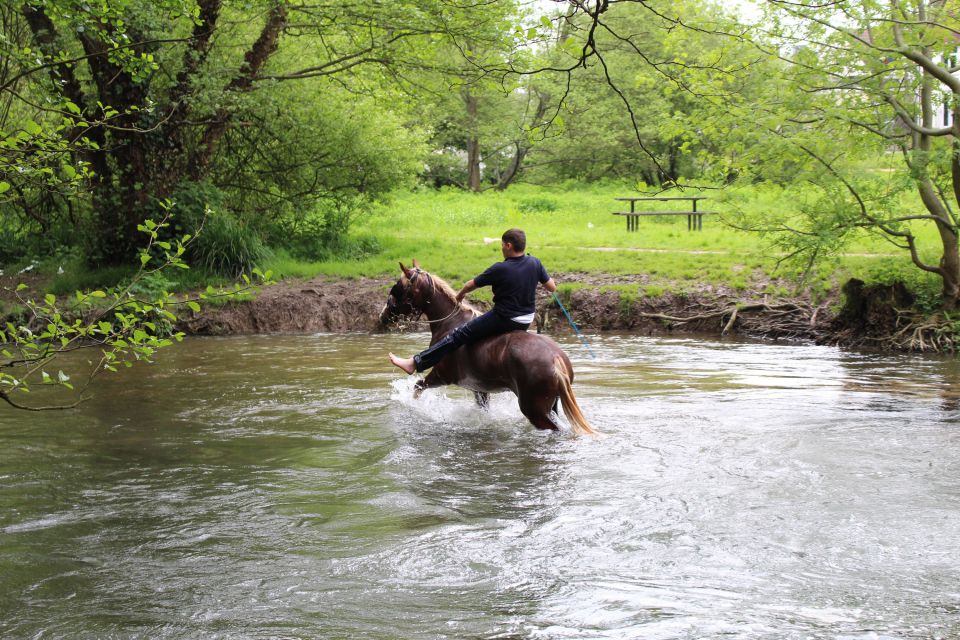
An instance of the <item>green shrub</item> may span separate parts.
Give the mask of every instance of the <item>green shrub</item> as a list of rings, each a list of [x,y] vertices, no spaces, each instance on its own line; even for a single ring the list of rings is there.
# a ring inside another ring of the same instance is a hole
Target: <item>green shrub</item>
[[[541,212],[552,212],[557,210],[559,206],[556,200],[546,197],[526,197],[519,201],[518,206],[519,211],[524,213]]]
[[[63,260],[71,256],[82,254],[80,244],[84,238],[71,223],[64,221],[58,221],[50,225],[46,229],[29,221],[24,223],[20,221],[0,207],[0,265],[9,265],[22,262],[28,264],[51,258]]]
[[[132,266],[102,267],[98,269],[91,269],[81,259],[63,263],[63,273],[57,273],[45,289],[56,296],[72,294],[77,291],[84,291],[101,288],[107,288],[115,286],[131,277],[134,270]]]
[[[5,322],[11,322],[16,326],[25,325],[29,320],[30,316],[29,309],[18,303],[0,300],[0,318]]]
[[[137,297],[146,300],[159,299],[166,292],[171,291],[174,287],[175,283],[171,280],[162,272],[155,272],[143,276],[131,289],[131,293]]]
[[[224,192],[208,182],[186,182],[179,184],[172,197],[174,203],[172,224],[168,235],[178,238],[186,234],[195,235],[205,221],[208,211],[222,211],[226,209]]]
[[[204,222],[202,230],[189,246],[185,257],[188,264],[197,266],[211,273],[232,277],[251,272],[267,255],[268,251],[258,233],[243,225],[232,216],[221,212],[210,212]]]
[[[251,271],[268,254],[260,233],[227,211],[225,193],[213,184],[205,182],[182,182],[174,192],[171,225],[164,239],[179,238],[188,233],[196,238],[189,244],[185,259],[188,264],[208,273],[232,278]]]

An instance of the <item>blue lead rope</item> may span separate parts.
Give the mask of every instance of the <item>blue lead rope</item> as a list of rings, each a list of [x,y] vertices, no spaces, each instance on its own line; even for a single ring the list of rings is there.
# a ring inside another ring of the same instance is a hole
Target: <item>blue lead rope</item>
[[[597,359],[590,346],[569,314],[555,292],[553,292],[553,297],[561,309],[580,340],[587,349],[593,359]]]

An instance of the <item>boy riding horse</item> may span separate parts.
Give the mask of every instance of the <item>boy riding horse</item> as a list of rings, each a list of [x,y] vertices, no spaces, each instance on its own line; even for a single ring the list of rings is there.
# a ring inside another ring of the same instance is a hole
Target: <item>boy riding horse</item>
[[[492,286],[494,297],[493,309],[465,323],[424,351],[410,358],[399,358],[390,352],[389,357],[393,364],[408,374],[424,371],[434,366],[448,353],[462,346],[471,344],[483,338],[513,331],[526,331],[534,319],[536,288],[541,283],[547,291],[554,292],[557,288],[555,283],[539,260],[525,253],[526,240],[524,231],[514,228],[503,233],[501,248],[504,261],[495,263],[477,277],[468,281],[457,294],[456,299],[458,303],[470,292],[480,287]]]

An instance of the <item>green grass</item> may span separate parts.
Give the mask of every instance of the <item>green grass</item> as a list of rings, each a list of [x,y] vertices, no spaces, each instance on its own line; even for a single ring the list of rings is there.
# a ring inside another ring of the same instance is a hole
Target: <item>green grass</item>
[[[505,229],[516,226],[527,231],[529,252],[541,258],[550,271],[558,273],[606,273],[616,275],[648,274],[653,285],[652,294],[684,287],[683,283],[724,284],[739,289],[749,289],[756,274],[776,275],[790,281],[798,276],[798,269],[776,264],[784,256],[756,235],[724,225],[720,216],[705,216],[703,231],[688,232],[685,216],[641,218],[638,232],[626,232],[624,218],[610,214],[623,206],[612,198],[632,194],[631,189],[619,184],[604,183],[544,187],[517,184],[505,192],[468,193],[450,189],[398,193],[357,220],[352,233],[375,238],[382,252],[360,260],[305,263],[281,254],[264,264],[279,277],[310,277],[322,274],[343,277],[390,277],[398,272],[398,260],[408,264],[413,258],[457,287],[500,258],[499,237]],[[851,275],[869,272],[873,264],[882,263],[893,269],[914,270],[905,254],[880,238],[863,234],[852,242],[849,256],[830,261],[810,274],[815,287],[831,287]],[[724,213],[746,201],[759,211],[783,209],[782,193],[775,189],[757,189],[744,193],[705,192],[712,200],[700,202],[701,209]],[[688,203],[655,203],[660,208],[684,209]],[[682,195],[693,195],[697,192],[687,188]]]
[[[398,275],[398,262],[417,258],[424,268],[436,273],[456,287],[501,258],[499,238],[505,229],[516,226],[527,230],[529,252],[541,258],[552,273],[570,274],[560,290],[567,295],[577,283],[576,273],[601,273],[626,276],[645,273],[647,281],[622,294],[653,296],[692,290],[698,284],[724,285],[745,291],[773,275],[783,280],[766,288],[768,293],[783,293],[795,287],[798,266],[777,265],[783,254],[760,236],[723,224],[724,217],[741,208],[759,214],[783,212],[798,204],[795,197],[774,186],[708,191],[699,208],[722,214],[704,217],[703,231],[688,232],[686,216],[640,218],[638,231],[627,233],[623,217],[610,215],[624,206],[613,198],[637,194],[623,183],[567,183],[555,186],[516,185],[504,192],[469,193],[454,189],[401,191],[356,219],[350,236],[379,248],[379,252],[364,257],[313,262],[296,259],[281,249],[270,250],[260,267],[273,272],[275,279],[310,278],[322,275],[344,278],[374,277],[389,280]],[[844,255],[817,265],[804,285],[819,296],[851,277],[880,281],[900,278],[936,289],[936,279],[913,267],[906,253],[877,236],[864,233],[853,239]],[[57,294],[114,285],[133,274],[131,269],[88,271],[77,258],[65,263],[40,265],[36,270],[50,276],[49,290]],[[225,284],[226,279],[196,266],[188,270],[168,270],[169,290],[183,291]],[[917,230],[925,245],[936,249],[935,230]],[[686,209],[688,202],[657,202],[656,208]],[[694,189],[686,189],[682,195],[699,195]],[[936,263],[935,255],[923,254],[930,263]],[[484,300],[483,289],[472,296]],[[904,202],[907,210],[917,203]]]

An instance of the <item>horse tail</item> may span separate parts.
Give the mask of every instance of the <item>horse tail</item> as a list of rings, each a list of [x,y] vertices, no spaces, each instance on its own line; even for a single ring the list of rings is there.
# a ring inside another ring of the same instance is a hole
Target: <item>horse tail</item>
[[[598,433],[587,421],[580,408],[573,393],[571,382],[571,374],[566,363],[559,355],[554,358],[556,372],[560,385],[560,398],[564,412],[568,419],[574,433],[580,435],[584,434],[593,435]]]

